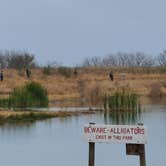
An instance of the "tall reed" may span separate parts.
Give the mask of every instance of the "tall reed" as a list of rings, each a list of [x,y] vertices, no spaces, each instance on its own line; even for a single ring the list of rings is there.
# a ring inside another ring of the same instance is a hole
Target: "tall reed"
[[[40,83],[35,82],[31,81],[33,82],[28,82],[25,86],[17,88],[14,88],[10,95],[8,99],[0,99],[0,106],[2,107],[15,108],[19,108],[36,107],[44,107],[48,106],[48,97],[46,89],[39,84]]]
[[[112,95],[105,95],[103,99],[103,103],[104,107],[105,110],[116,111],[128,111],[132,110],[133,111],[141,109],[140,106],[140,104],[138,96],[136,94],[128,92],[128,91],[123,90],[119,90],[117,91]]]

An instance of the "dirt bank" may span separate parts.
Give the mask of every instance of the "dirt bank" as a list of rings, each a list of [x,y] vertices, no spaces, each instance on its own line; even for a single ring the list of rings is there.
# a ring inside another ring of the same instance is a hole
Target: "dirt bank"
[[[14,121],[20,121],[35,120],[39,120],[51,118],[60,117],[62,118],[63,117],[76,116],[90,114],[96,113],[92,110],[88,110],[90,111],[80,111],[70,112],[60,111],[56,112],[50,111],[0,111],[0,121],[1,123]]]

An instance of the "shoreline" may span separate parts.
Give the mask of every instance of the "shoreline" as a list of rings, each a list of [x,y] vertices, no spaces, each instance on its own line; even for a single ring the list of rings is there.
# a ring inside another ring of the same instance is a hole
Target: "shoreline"
[[[52,118],[64,118],[74,116],[86,115],[95,114],[97,110],[98,111],[99,111],[101,107],[96,107],[86,106],[86,110],[85,108],[84,110],[85,106],[78,107],[76,106],[73,107],[68,105],[68,106],[65,105],[57,107],[55,105],[49,108],[51,110],[31,110],[21,111],[7,110],[3,110],[3,108],[0,108],[0,124],[6,123],[9,122],[24,122],[29,121],[44,120]],[[165,97],[163,98],[153,98],[145,96],[141,96],[140,98],[142,106],[143,105],[152,104],[164,104],[165,106]],[[54,111],[54,108],[58,108],[58,110]],[[65,110],[60,110],[63,108],[65,108]],[[71,108],[76,108],[73,110],[71,110]],[[75,109],[78,108],[78,109],[79,110]],[[79,108],[83,108],[81,109],[79,109]]]
[[[0,123],[10,122],[23,121],[41,120],[43,120],[51,118],[64,118],[74,116],[85,115],[94,114],[95,112],[95,110],[91,110],[87,111],[78,111],[73,112],[65,111],[60,111],[56,112],[50,111],[0,111]]]

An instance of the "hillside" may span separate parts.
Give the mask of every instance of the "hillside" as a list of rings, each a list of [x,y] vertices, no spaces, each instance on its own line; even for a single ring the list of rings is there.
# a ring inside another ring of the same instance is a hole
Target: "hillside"
[[[49,75],[43,74],[42,69],[35,69],[31,70],[31,79],[28,79],[26,76],[25,71],[18,72],[18,71],[11,69],[4,69],[4,81],[0,81],[0,97],[7,97],[14,87],[22,86],[24,84],[28,81],[32,80],[41,83],[48,91],[50,101],[60,100],[79,99],[79,98],[84,99],[87,101],[90,100],[94,101],[94,97],[98,97],[102,94],[107,93],[111,93],[117,89],[123,87],[131,90],[137,94],[144,96],[166,96],[166,74],[162,74],[152,73],[148,74],[144,73],[129,73],[126,71],[122,73],[122,71],[114,70],[114,81],[111,81],[109,77],[109,69],[90,68],[92,69],[79,69],[77,75],[73,74],[67,77],[57,72],[53,72]]]

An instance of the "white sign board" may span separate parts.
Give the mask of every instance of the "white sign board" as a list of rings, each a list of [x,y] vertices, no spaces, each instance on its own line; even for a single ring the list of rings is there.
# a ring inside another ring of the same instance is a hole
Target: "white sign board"
[[[83,130],[84,134],[84,136],[88,142],[100,142],[107,143],[112,142],[121,143],[125,143],[142,144],[146,144],[147,142],[147,130],[145,126],[121,125],[104,125],[88,124],[90,125],[85,125]]]

